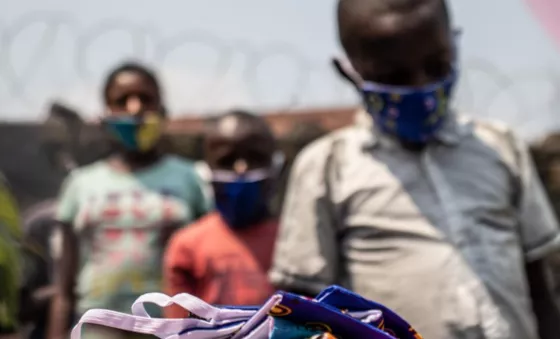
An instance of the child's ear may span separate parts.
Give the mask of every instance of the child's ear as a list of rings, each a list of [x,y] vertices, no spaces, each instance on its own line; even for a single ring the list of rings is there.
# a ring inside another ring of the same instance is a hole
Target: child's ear
[[[166,106],[165,105],[161,105],[159,111],[164,118],[168,118],[168,111]]]

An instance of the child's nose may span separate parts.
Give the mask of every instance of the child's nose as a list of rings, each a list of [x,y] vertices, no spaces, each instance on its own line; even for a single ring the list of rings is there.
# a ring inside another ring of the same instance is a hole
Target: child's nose
[[[245,159],[239,159],[237,160],[236,160],[233,167],[234,171],[238,174],[244,174],[248,169],[248,165]]]

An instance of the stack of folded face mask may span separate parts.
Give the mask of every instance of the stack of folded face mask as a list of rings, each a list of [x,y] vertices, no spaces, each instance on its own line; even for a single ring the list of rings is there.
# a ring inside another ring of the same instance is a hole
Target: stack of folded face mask
[[[422,338],[406,321],[384,306],[366,299],[339,286],[330,286],[313,299],[285,292],[277,292],[262,307],[218,307],[212,306],[193,296],[186,294],[182,294],[172,297],[159,293],[151,293],[141,296],[132,306],[132,314],[125,314],[113,311],[96,309],[86,312],[72,331],[71,339],[80,339],[83,324],[94,324],[136,333],[150,334],[163,339],[285,339],[330,339],[334,338],[345,339],[418,339]],[[164,307],[176,304],[189,311],[190,317],[182,319],[169,319],[151,318],[144,307],[144,303],[151,303]]]

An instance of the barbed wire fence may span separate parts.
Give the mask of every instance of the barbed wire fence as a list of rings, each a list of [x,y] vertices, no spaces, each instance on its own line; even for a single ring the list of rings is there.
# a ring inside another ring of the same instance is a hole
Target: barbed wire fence
[[[90,25],[82,24],[64,12],[33,12],[4,24],[0,23],[0,100],[12,104],[0,106],[0,117],[19,112],[8,112],[14,109],[37,110],[38,102],[52,96],[64,95],[57,92],[59,87],[75,87],[76,83],[96,89],[102,75],[112,66],[123,59],[134,58],[165,69],[183,48],[191,52],[202,48],[211,51],[213,62],[201,68],[206,82],[183,93],[201,102],[197,107],[173,107],[182,112],[212,110],[214,104],[233,87],[224,83],[233,72],[237,81],[232,85],[244,87],[245,105],[256,107],[271,106],[265,99],[267,94],[275,93],[274,109],[287,111],[300,107],[317,105],[330,106],[357,103],[356,97],[350,88],[336,77],[326,56],[324,60],[312,60],[292,44],[274,40],[262,46],[248,41],[225,39],[206,31],[192,30],[166,35],[155,27],[117,18],[107,18]],[[525,127],[532,121],[535,130],[560,126],[555,116],[560,106],[560,70],[538,66],[524,73],[511,74],[489,60],[470,58],[462,61],[462,76],[456,101],[458,105],[478,115],[494,118]],[[184,66],[186,78],[194,68],[186,61],[179,60],[170,68],[177,70]],[[282,82],[275,83],[279,67],[284,69]],[[183,96],[182,89],[170,89],[177,96]],[[93,102],[98,99],[94,92],[88,94]],[[117,35],[122,38],[117,42],[112,39]],[[72,79],[61,86],[62,79]]]

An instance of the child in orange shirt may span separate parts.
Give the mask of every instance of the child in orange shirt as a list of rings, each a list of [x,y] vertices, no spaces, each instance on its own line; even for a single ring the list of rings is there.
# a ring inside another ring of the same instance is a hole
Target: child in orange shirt
[[[205,144],[205,157],[212,173],[212,186],[215,198],[216,210],[193,224],[175,233],[169,242],[164,261],[164,276],[165,292],[169,295],[188,293],[196,296],[211,304],[234,305],[257,305],[263,303],[274,291],[268,280],[267,273],[270,267],[277,230],[277,221],[272,217],[268,207],[273,186],[279,171],[277,157],[277,143],[269,127],[263,119],[243,111],[234,111],[218,118],[208,129]],[[170,307],[165,310],[166,317],[173,318],[187,317],[187,312],[178,307]]]

